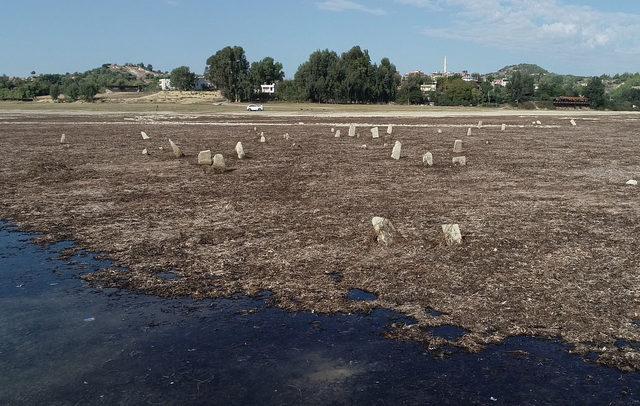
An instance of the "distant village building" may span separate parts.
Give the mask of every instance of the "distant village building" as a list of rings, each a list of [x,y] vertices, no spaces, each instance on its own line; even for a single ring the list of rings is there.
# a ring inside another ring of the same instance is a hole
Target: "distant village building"
[[[264,84],[262,85],[261,86],[261,93],[268,94],[274,94],[275,92],[275,84]]]
[[[420,85],[420,91],[424,93],[435,92],[437,88],[437,84],[435,83],[431,84],[424,84]]]
[[[202,76],[198,76],[196,79],[195,83],[194,88],[199,91],[207,90],[211,88],[212,88],[212,84],[206,79]]]
[[[171,85],[171,80],[167,78],[161,78],[163,79],[159,79],[159,85],[161,90],[164,91],[174,90],[174,89]]]
[[[492,84],[495,87],[507,87],[508,83],[508,80],[506,79],[497,79],[493,81]]]

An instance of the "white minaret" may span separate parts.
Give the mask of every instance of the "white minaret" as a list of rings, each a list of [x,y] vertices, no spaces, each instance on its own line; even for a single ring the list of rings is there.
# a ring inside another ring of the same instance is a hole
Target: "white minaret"
[[[444,72],[443,72],[446,76],[447,72],[447,58],[445,55],[444,60]]]

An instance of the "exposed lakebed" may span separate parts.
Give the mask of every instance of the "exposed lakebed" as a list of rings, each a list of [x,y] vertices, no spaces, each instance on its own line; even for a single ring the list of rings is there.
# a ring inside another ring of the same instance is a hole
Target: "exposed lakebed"
[[[111,289],[99,290],[88,287],[79,277],[111,264],[83,251],[65,260],[59,258],[63,250],[74,245],[68,241],[44,247],[30,243],[35,235],[19,232],[5,222],[0,225],[0,404],[172,404],[199,403],[230,404],[375,404],[478,403],[482,404],[597,403],[632,404],[640,402],[640,375],[600,366],[568,353],[568,346],[548,340],[518,337],[474,355],[457,349],[430,352],[417,343],[383,339],[390,323],[407,321],[404,316],[382,309],[366,314],[321,315],[309,313],[292,313],[268,306],[268,291],[256,298],[242,297],[218,300],[164,299]],[[463,332],[450,325],[432,333],[455,337]],[[367,292],[356,292],[354,300],[368,300]]]

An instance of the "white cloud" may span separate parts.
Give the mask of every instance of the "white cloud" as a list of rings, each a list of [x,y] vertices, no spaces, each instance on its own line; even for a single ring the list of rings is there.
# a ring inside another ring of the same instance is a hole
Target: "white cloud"
[[[630,50],[640,50],[640,37],[632,34],[640,32],[640,15],[601,11],[592,7],[572,5],[558,0],[396,0],[396,3],[417,7],[424,8],[430,13],[435,12],[444,14],[436,18],[430,17],[427,21],[436,21],[433,25],[428,26],[421,31],[427,36],[472,42],[507,50],[522,50],[571,54],[589,51],[599,51],[604,55],[619,54],[629,54]],[[445,21],[446,25],[439,25],[438,21]]]
[[[363,12],[375,15],[385,15],[386,11],[380,8],[374,8],[368,7],[360,3],[354,1],[348,0],[327,0],[317,3],[318,8],[324,10],[336,12],[353,11]]]

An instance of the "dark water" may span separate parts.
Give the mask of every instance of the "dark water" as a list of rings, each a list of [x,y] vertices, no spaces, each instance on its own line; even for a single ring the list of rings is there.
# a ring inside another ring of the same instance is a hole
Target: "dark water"
[[[476,355],[452,350],[450,354],[430,353],[417,344],[385,340],[381,335],[390,323],[403,317],[381,310],[369,315],[322,316],[306,313],[288,313],[266,306],[264,300],[245,299],[209,301],[166,300],[112,290],[100,291],[88,288],[78,277],[108,264],[88,254],[78,254],[69,261],[56,260],[60,250],[72,244],[62,243],[44,249],[29,243],[30,235],[13,231],[6,223],[0,223],[0,404],[226,404],[534,404],[640,404],[640,374],[625,374],[613,369],[598,366],[568,354],[565,345],[540,339],[516,338]],[[458,330],[443,328],[442,334],[460,334]]]

